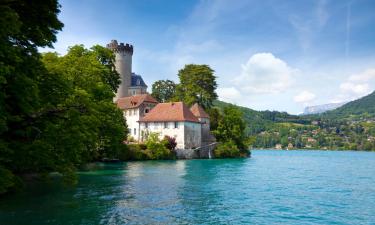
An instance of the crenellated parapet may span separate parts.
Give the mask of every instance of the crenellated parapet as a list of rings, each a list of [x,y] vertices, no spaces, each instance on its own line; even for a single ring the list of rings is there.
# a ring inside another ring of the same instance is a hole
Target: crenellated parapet
[[[133,52],[133,45],[131,45],[127,43],[126,44],[122,43],[118,44],[117,40],[112,40],[108,45],[107,43],[107,48],[111,49],[112,51],[117,53],[118,52],[127,52],[131,54],[132,56]]]

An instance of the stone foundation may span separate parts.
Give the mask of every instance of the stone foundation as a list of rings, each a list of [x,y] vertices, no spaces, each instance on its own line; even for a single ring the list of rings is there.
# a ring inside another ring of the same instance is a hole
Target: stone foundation
[[[213,150],[216,148],[217,144],[216,142],[214,143],[208,144],[195,149],[177,149],[176,151],[176,155],[177,159],[205,159],[214,158],[213,154]]]

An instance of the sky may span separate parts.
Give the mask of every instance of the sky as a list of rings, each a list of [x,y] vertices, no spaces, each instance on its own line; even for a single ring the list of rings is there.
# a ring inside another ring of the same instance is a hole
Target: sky
[[[366,95],[375,90],[375,1],[371,0],[257,0],[188,0],[184,1],[140,0],[105,0],[62,0],[59,18],[64,24],[63,30],[56,35],[58,40],[54,45],[54,49],[42,49],[42,51],[55,51],[62,55],[66,53],[68,47],[77,44],[83,44],[87,47],[97,44],[104,46],[113,39],[134,45],[133,64],[133,72],[141,75],[151,90],[152,83],[161,79],[170,79],[178,82],[178,70],[191,63],[208,65],[214,70],[217,77],[219,99],[257,110],[275,110],[298,114],[307,106],[338,102],[350,101]]]

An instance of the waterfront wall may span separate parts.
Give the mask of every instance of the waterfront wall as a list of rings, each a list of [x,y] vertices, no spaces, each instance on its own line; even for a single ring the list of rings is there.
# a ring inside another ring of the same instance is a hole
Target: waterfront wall
[[[213,150],[216,148],[217,144],[216,141],[215,143],[211,143],[200,147],[195,149],[177,149],[176,151],[176,155],[177,159],[205,159],[214,158],[213,154]]]

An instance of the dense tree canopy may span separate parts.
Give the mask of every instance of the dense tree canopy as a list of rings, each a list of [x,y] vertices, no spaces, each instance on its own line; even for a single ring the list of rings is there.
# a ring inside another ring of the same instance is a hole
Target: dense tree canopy
[[[19,1],[7,1],[0,3],[0,138],[0,194],[16,185],[18,181],[17,176],[26,173],[34,173],[43,174],[52,171],[61,172],[67,178],[72,178],[76,167],[82,163],[112,154],[121,143],[127,132],[126,125],[121,112],[112,102],[113,94],[119,83],[119,76],[113,69],[113,54],[108,50],[99,46],[94,46],[90,51],[82,46],[75,46],[69,49],[68,55],[61,57],[54,53],[49,53],[41,57],[37,50],[38,47],[51,46],[56,39],[55,34],[64,26],[57,18],[59,6],[56,0],[32,1]]]
[[[243,115],[241,111],[237,107],[233,106],[228,106],[223,109],[222,115],[219,118],[218,124],[216,130],[213,131],[217,140],[223,143],[233,143],[238,149],[243,150],[247,150],[246,139],[247,138],[245,132],[246,125],[243,119]]]
[[[180,82],[177,86],[176,93],[176,99],[180,100],[184,102],[189,105],[197,103],[207,109],[213,105],[213,101],[217,99],[217,95],[216,90],[217,87],[216,78],[214,75],[214,71],[207,65],[201,65],[189,64],[179,71],[178,75]]]
[[[165,102],[169,101],[174,97],[176,89],[176,85],[173,81],[169,80],[159,80],[155,82],[154,82],[152,86],[152,96],[157,100],[160,102]]]
[[[56,0],[36,1],[9,1],[5,0],[0,3],[0,178],[0,193],[4,192],[10,187],[14,186],[16,179],[12,171],[16,171],[20,170],[19,165],[14,165],[16,156],[25,154],[25,150],[19,147],[20,145],[25,146],[33,139],[38,128],[33,125],[33,115],[41,108],[39,96],[39,80],[47,73],[39,59],[39,55],[37,51],[37,47],[51,46],[56,39],[55,35],[57,31],[62,29],[63,25],[57,18],[59,11],[59,6]],[[29,159],[29,165],[33,160]]]

